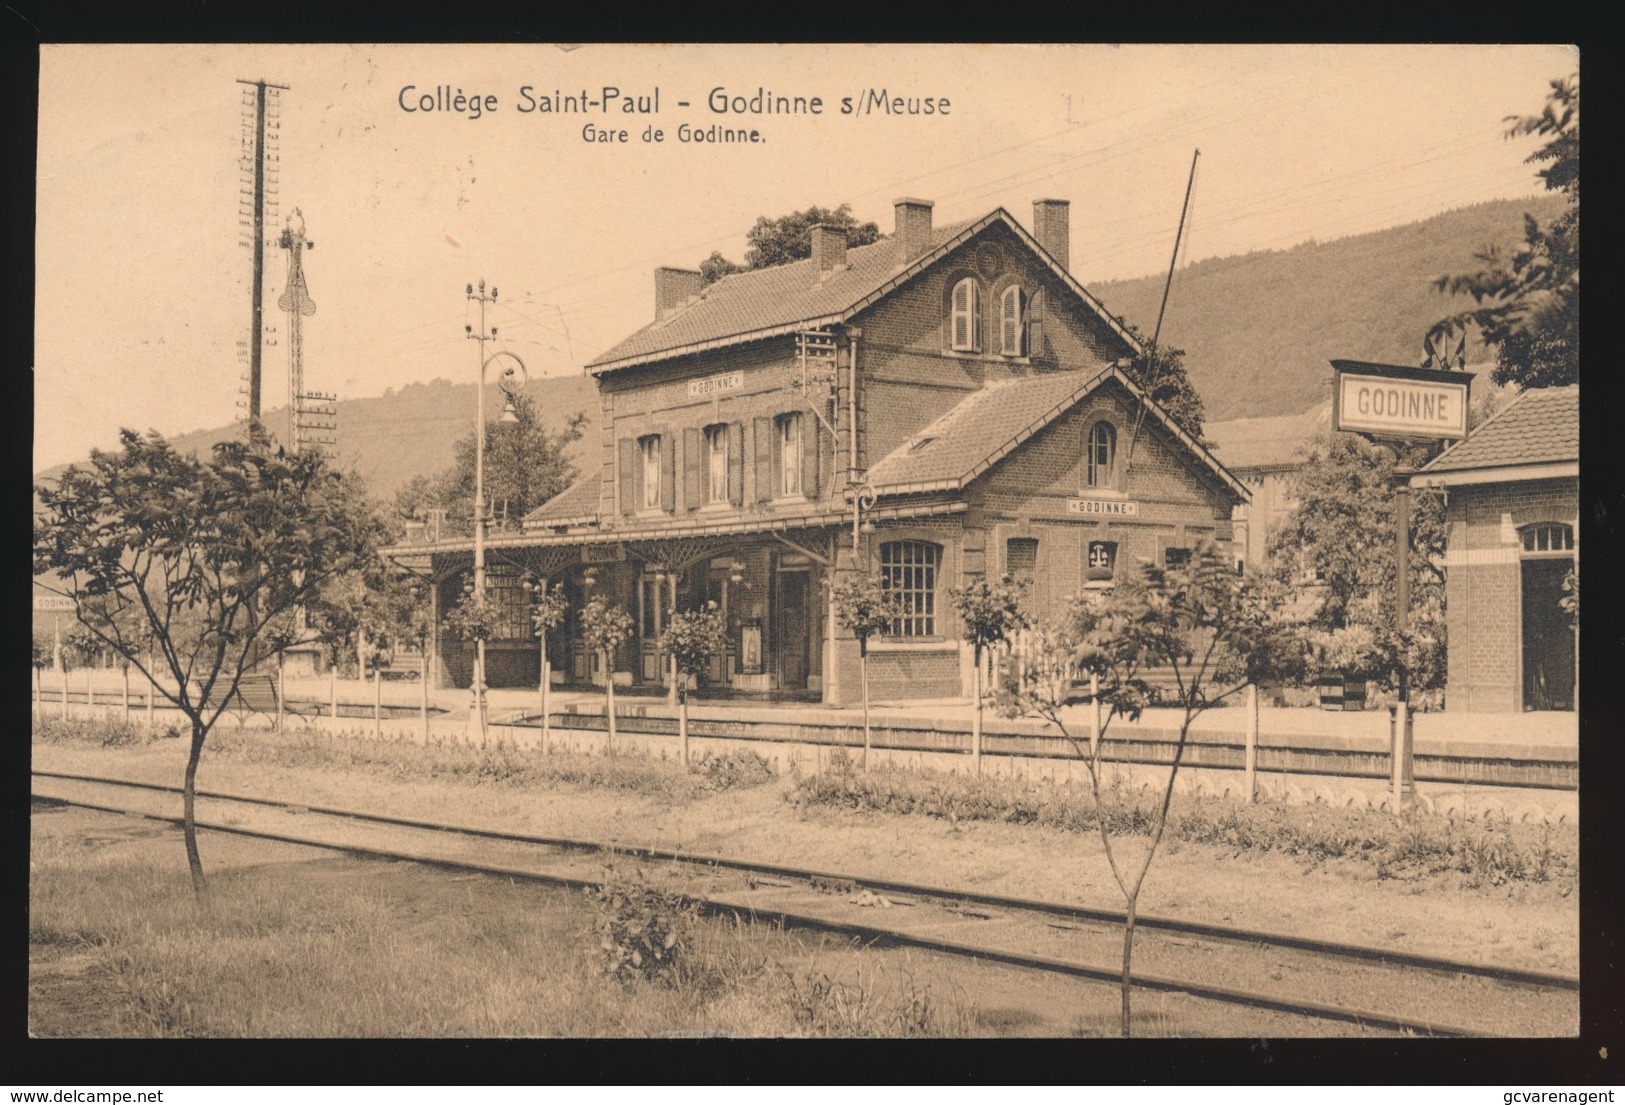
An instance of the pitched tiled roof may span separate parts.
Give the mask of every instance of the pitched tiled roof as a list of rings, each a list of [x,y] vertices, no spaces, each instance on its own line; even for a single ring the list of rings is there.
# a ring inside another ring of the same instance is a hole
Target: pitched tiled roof
[[[601,487],[601,478],[594,475],[581,478],[567,489],[534,509],[522,521],[526,527],[546,526],[597,520]]]
[[[1466,439],[1448,449],[1423,470],[1428,473],[1579,461],[1579,389],[1577,384],[1563,387],[1526,390],[1474,431]]]
[[[991,384],[979,389],[873,466],[868,479],[878,492],[895,494],[961,487],[987,470],[1028,439],[1083,400],[1109,379],[1114,379],[1137,396],[1144,396],[1119,370],[1109,367],[1095,371],[1065,372]],[[1248,495],[1240,483],[1207,451],[1172,424],[1158,407],[1150,404],[1147,409],[1188,446],[1220,479],[1243,499]]]
[[[1292,415],[1210,422],[1205,425],[1204,434],[1214,445],[1214,452],[1231,471],[1296,464],[1302,459],[1301,453],[1315,433],[1330,426],[1330,403],[1324,402],[1307,411]]]
[[[699,298],[668,317],[649,324],[588,364],[589,372],[602,372],[649,360],[804,328],[835,323],[866,307],[876,297],[995,222],[1003,222],[1053,265],[1092,310],[1125,339],[1128,349],[1138,350],[1114,317],[1041,249],[1031,235],[1001,208],[978,219],[933,228],[931,248],[907,265],[898,260],[898,240],[893,237],[847,251],[846,266],[815,282],[810,259],[727,276],[704,289]]]

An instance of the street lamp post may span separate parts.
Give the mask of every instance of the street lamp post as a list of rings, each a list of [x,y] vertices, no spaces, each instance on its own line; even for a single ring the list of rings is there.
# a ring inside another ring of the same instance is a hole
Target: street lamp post
[[[517,374],[512,366],[505,370],[503,389],[508,400],[502,418],[504,422],[517,422],[509,384],[528,375],[522,361],[513,353],[503,350],[484,356],[484,344],[497,338],[497,329],[493,326],[486,332],[485,304],[497,302],[498,288],[492,286],[488,297],[483,277],[478,283],[478,291],[473,283],[467,286],[467,298],[480,303],[480,324],[477,333],[471,324],[464,324],[468,338],[480,342],[480,368],[478,376],[475,467],[473,598],[482,603],[487,599],[486,582],[485,545],[488,520],[484,490],[485,412],[484,394],[486,371],[491,362],[501,357],[509,358],[518,365]],[[486,677],[486,641],[482,635],[476,638],[472,713],[477,720],[482,742],[488,734],[488,711]]]

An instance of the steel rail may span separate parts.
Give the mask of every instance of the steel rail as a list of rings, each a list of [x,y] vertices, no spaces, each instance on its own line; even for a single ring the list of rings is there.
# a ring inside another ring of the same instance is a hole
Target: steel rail
[[[851,937],[879,946],[905,946],[1014,967],[1116,984],[1122,982],[1120,969],[928,937],[872,925],[855,924],[778,909],[764,908],[700,896],[684,895],[706,915],[750,916],[753,922],[764,920],[784,928],[826,932]],[[1133,975],[1131,985],[1148,990],[1178,993],[1219,1002],[1313,1018],[1440,1037],[1495,1038],[1498,1033],[1320,1002],[1288,998],[1153,975]],[[600,880],[431,856],[375,846],[335,843],[280,833],[197,820],[195,828],[255,839],[323,849],[353,856],[413,863],[431,868],[519,880],[576,889],[589,889],[600,885]],[[42,801],[181,826],[183,818],[52,796],[35,794]]]
[[[632,857],[778,876],[802,881],[832,883],[952,902],[961,902],[1118,926],[1126,922],[1126,913],[1117,910],[982,893],[904,881],[815,870],[717,855],[479,828],[200,789],[196,796],[480,838],[587,852],[611,852]],[[1580,978],[1562,973],[1492,965],[1196,921],[1137,913],[1136,927],[1248,944],[1276,946],[1326,956],[1387,963],[1399,967],[1481,977],[1495,981],[1578,991]],[[181,794],[181,787],[112,778],[34,770],[35,776]]]

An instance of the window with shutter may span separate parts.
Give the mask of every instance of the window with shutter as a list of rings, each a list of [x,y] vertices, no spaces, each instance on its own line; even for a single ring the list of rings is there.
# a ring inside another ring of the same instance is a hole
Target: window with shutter
[[[693,427],[687,427],[683,431],[684,473],[684,488],[683,492],[685,509],[695,509],[703,503],[704,443],[701,431]]]
[[[638,509],[648,511],[659,510],[661,506],[661,487],[662,483],[660,435],[646,435],[638,439],[640,470],[639,488],[636,497]]]
[[[742,506],[744,501],[744,424],[740,422],[727,423],[728,492],[727,501],[736,506]]]
[[[618,484],[620,511],[622,515],[630,515],[636,510],[637,456],[637,442],[631,438],[623,438],[618,441]]]
[[[974,277],[965,277],[954,287],[951,298],[951,348],[956,351],[976,352],[980,345],[980,319],[978,286]]]
[[[1025,331],[1023,316],[1023,294],[1020,286],[1012,285],[1001,296],[1001,353],[1006,356],[1024,356],[1023,340]]]
[[[754,497],[757,502],[771,501],[776,492],[776,461],[774,435],[774,419],[767,417],[758,417],[753,420],[753,464],[755,488]]]
[[[675,447],[675,437],[668,433],[660,436],[660,510],[672,513],[675,509],[675,486],[676,480]]]
[[[820,450],[822,439],[817,426],[803,415],[797,415],[800,420],[801,464],[800,472],[801,490],[808,499],[816,498],[820,491]]]
[[[707,503],[726,503],[729,499],[729,467],[728,428],[726,424],[716,424],[705,428],[707,467]]]
[[[775,421],[778,478],[776,492],[780,496],[800,495],[802,491],[802,462],[801,417],[797,412],[779,415]]]

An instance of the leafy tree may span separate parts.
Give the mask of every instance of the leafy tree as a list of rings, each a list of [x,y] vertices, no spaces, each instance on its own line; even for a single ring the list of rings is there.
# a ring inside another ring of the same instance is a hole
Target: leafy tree
[[[815,205],[774,218],[760,216],[747,235],[748,246],[742,267],[715,252],[699,265],[705,283],[709,284],[732,273],[772,267],[811,257],[811,227],[817,224],[845,228],[849,247],[857,247],[874,243],[883,237],[876,222],[859,223],[851,213],[850,204],[843,204],[833,210]]]
[[[1165,830],[1172,795],[1195,718],[1253,683],[1296,671],[1301,667],[1301,636],[1285,614],[1285,591],[1261,577],[1237,577],[1229,558],[1208,542],[1194,550],[1187,567],[1165,569],[1144,564],[1108,593],[1075,596],[1060,614],[1042,621],[1030,641],[1030,664],[1020,683],[1004,699],[1008,712],[1045,719],[1073,744],[1088,774],[1096,824],[1111,873],[1126,903],[1119,1010],[1122,1035],[1131,1036],[1131,966],[1139,896]],[[1172,675],[1179,726],[1170,766],[1151,816],[1149,842],[1138,858],[1120,853],[1103,789],[1105,740],[1114,719],[1137,720],[1151,699],[1143,672],[1155,666]],[[1087,748],[1073,737],[1065,707],[1082,703],[1096,711]],[[1092,691],[1079,696],[1071,689],[1078,673],[1093,676]]]
[[[1365,674],[1373,676],[1395,672],[1403,661],[1414,686],[1424,689],[1442,686],[1445,660],[1444,580],[1445,525],[1441,497],[1412,491],[1410,502],[1410,629],[1403,641],[1394,635],[1396,555],[1394,476],[1396,460],[1390,448],[1372,446],[1354,434],[1324,433],[1312,440],[1305,462],[1287,479],[1286,494],[1298,504],[1269,539],[1271,570],[1279,581],[1319,600],[1311,625],[1327,634],[1357,625],[1369,633],[1379,657]],[[1430,455],[1424,445],[1405,448],[1403,459],[1407,467],[1419,467]],[[1336,645],[1328,636],[1322,644]]]
[[[879,577],[852,575],[833,584],[831,590],[838,624],[857,638],[859,647],[861,692],[863,708],[864,741],[863,770],[868,771],[871,736],[867,666],[867,644],[870,637],[883,631],[894,622],[901,612],[894,593],[887,590]]]
[[[1448,294],[1467,293],[1476,306],[1438,321],[1428,333],[1429,349],[1445,351],[1441,359],[1449,360],[1452,347],[1459,350],[1468,330],[1474,330],[1496,351],[1496,366],[1491,379],[1498,385],[1514,383],[1522,389],[1572,384],[1579,381],[1579,233],[1580,211],[1579,141],[1579,84],[1577,75],[1552,81],[1546,104],[1539,115],[1507,117],[1506,138],[1540,135],[1548,140],[1525,160],[1546,166],[1537,172],[1548,191],[1560,192],[1567,197],[1567,209],[1546,227],[1526,213],[1524,242],[1509,258],[1491,246],[1474,255],[1483,266],[1478,272],[1439,277],[1437,287]]]
[[[726,276],[741,272],[747,271],[746,267],[730,260],[719,251],[713,251],[711,255],[700,263],[699,267],[705,286],[714,283]]]
[[[347,482],[315,451],[289,456],[256,427],[247,441],[218,444],[210,460],[180,454],[159,435],[123,431],[118,451],[93,451],[87,468],[72,466],[51,486],[38,486],[32,561],[37,581],[76,600],[79,623],[140,671],[190,721],[191,737],[183,791],[185,845],[195,894],[207,891],[197,847],[194,810],[196,772],[205,740],[277,625],[332,578],[374,558],[383,527]],[[155,679],[138,626],[150,630],[162,670],[175,689]]]
[[[517,423],[489,420],[486,425],[484,490],[489,508],[495,516],[516,520],[569,487],[576,473],[564,450],[582,436],[586,415],[584,411],[571,417],[563,430],[555,434],[544,428],[534,400],[520,392],[513,401]],[[445,509],[448,529],[455,534],[472,534],[476,447],[473,430],[454,445],[454,465],[434,477],[417,476],[396,492],[395,511],[405,518],[421,518],[428,509]]]
[[[1145,349],[1132,359],[1124,370],[1170,417],[1184,431],[1197,441],[1207,444],[1203,439],[1204,409],[1202,399],[1190,381],[1183,359],[1185,350],[1168,347],[1152,348],[1148,339],[1133,324],[1123,320],[1124,327]]]
[[[614,691],[615,653],[631,638],[634,627],[633,617],[623,608],[610,603],[601,596],[595,596],[586,603],[581,612],[582,639],[585,646],[599,656],[602,664],[605,682],[608,737],[612,743],[616,734],[614,707]]]
[[[949,602],[960,618],[962,637],[973,649],[973,714],[972,749],[974,773],[981,774],[982,715],[983,705],[982,662],[986,652],[1007,642],[1012,634],[1026,625],[1029,619],[1021,607],[1026,584],[1019,584],[1005,575],[998,583],[990,583],[984,578],[976,579],[965,587],[949,589]]]
[[[687,767],[689,761],[688,730],[688,682],[706,671],[714,657],[725,653],[727,646],[727,625],[725,616],[713,600],[702,609],[671,612],[660,640],[660,649],[671,656],[678,677],[679,734],[682,764]]]

